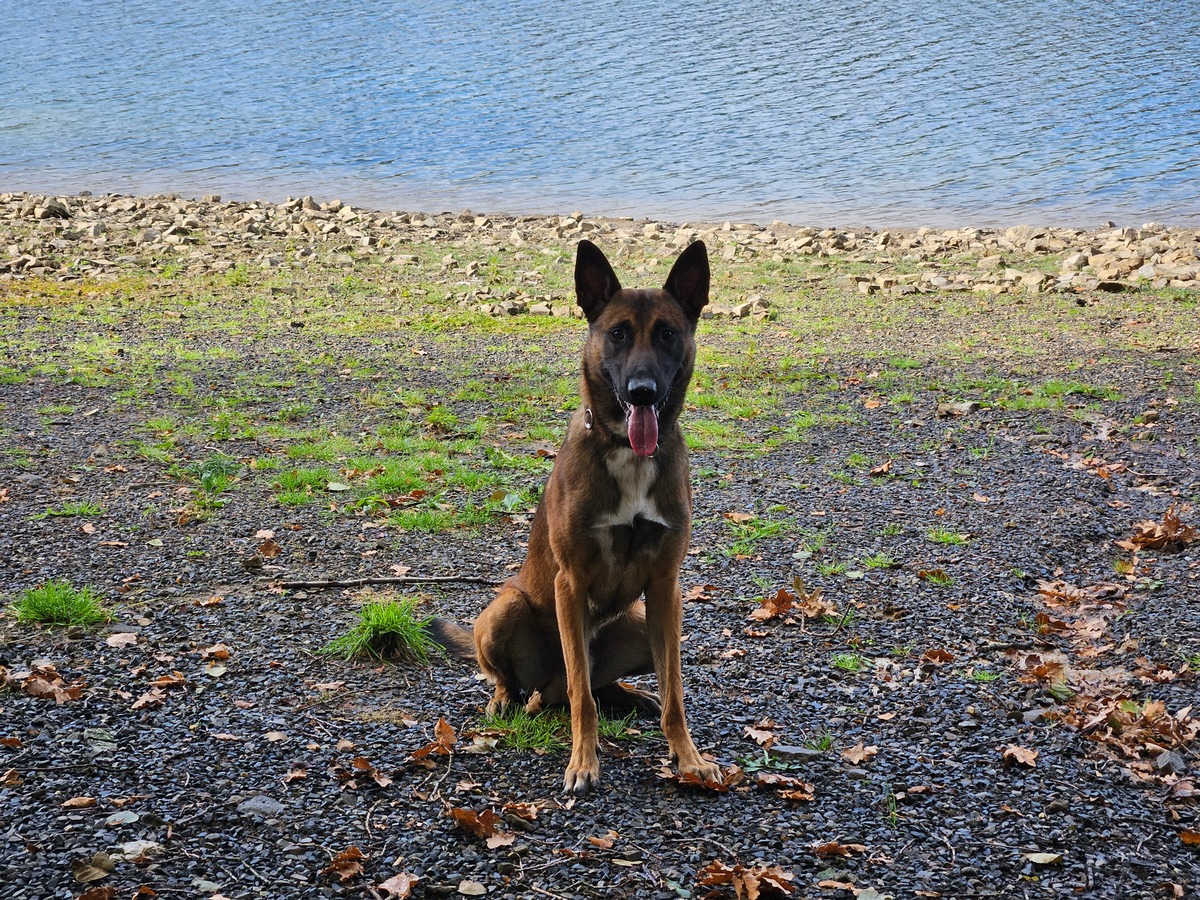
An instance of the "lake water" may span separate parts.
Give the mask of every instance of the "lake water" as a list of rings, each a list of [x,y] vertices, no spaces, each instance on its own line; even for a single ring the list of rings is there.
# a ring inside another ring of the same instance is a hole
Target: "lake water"
[[[214,193],[246,199],[308,194],[389,209],[621,214],[676,219],[738,219],[833,225],[1097,224],[1102,220],[1200,225],[1200,10],[1194,0],[1079,0],[739,2],[412,2],[313,0],[4,0],[0,50],[0,190]]]

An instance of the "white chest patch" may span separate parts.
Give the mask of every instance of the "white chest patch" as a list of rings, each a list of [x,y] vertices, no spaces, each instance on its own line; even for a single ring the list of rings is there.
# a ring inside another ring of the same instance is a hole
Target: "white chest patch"
[[[616,510],[602,516],[596,523],[596,527],[606,527],[631,524],[636,516],[664,525],[668,524],[663,519],[649,494],[658,473],[658,465],[653,459],[637,457],[632,450],[623,448],[607,453],[606,464],[609,473],[618,483],[620,491],[620,501]]]

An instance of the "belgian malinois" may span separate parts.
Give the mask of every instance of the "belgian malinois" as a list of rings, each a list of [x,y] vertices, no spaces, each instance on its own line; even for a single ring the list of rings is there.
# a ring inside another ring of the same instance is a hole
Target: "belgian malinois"
[[[690,539],[692,509],[687,450],[678,422],[695,359],[695,328],[708,298],[710,275],[705,244],[696,241],[680,254],[661,290],[623,290],[605,255],[586,239],[578,245],[575,275],[577,298],[589,325],[582,361],[581,398],[534,517],[526,561],[469,629],[438,619],[430,627],[436,640],[457,656],[474,659],[494,687],[489,712],[522,701],[571,707],[572,751],[564,778],[564,792],[585,793],[599,783],[597,697],[604,705],[661,712],[661,726],[679,770],[708,779],[719,777],[719,767],[701,757],[687,729],[683,704],[680,653],[682,606],[679,573]],[[618,682],[618,678],[655,672],[662,697]]]

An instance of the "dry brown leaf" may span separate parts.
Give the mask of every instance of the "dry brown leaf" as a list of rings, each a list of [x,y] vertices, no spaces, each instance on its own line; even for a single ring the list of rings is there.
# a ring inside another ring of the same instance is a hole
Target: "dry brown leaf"
[[[274,559],[281,553],[281,546],[272,539],[266,539],[258,547],[258,553],[265,559]]]
[[[453,729],[443,718],[439,718],[434,729],[435,738],[430,744],[413,752],[409,757],[410,761],[420,760],[432,755],[450,755],[457,742],[457,736]]]
[[[419,876],[406,873],[399,873],[377,885],[377,889],[383,894],[384,900],[405,900],[411,896],[413,888],[420,880]]]
[[[1002,757],[1006,765],[1020,765],[1035,769],[1038,755],[1038,751],[1011,744],[1002,749]]]
[[[776,791],[781,798],[796,802],[809,802],[815,798],[815,788],[813,784],[794,777],[771,772],[757,772],[754,777],[755,785],[762,788]]]
[[[364,869],[362,863],[367,857],[354,845],[334,856],[330,864],[321,870],[320,875],[336,876],[343,883],[363,874]]]
[[[512,836],[501,827],[503,823],[503,818],[491,809],[486,809],[480,812],[463,808],[450,808],[447,813],[457,826],[486,841],[490,849],[494,849],[499,846],[505,846],[512,843]],[[495,838],[500,838],[495,843],[491,840]]]
[[[79,796],[64,801],[61,805],[62,808],[75,809],[90,808],[97,806],[97,801],[95,797],[85,796]]]
[[[112,859],[107,853],[99,852],[88,859],[76,860],[71,863],[72,872],[76,880],[85,884],[105,878],[115,870],[115,865]]]
[[[793,888],[794,874],[786,871],[778,866],[767,866],[763,865],[747,867],[739,863],[732,865],[717,860],[697,872],[697,885],[704,887],[732,887],[739,900],[744,896],[748,900],[791,895]]]
[[[721,771],[722,779],[718,781],[703,778],[695,773],[689,772],[678,773],[669,767],[664,767],[658,770],[659,777],[676,783],[682,786],[695,787],[714,792],[721,793],[727,792],[733,787],[745,780],[746,774],[741,768],[735,765]]]
[[[508,802],[503,807],[503,811],[507,814],[522,820],[531,822],[536,820],[539,809],[537,805],[533,803],[521,802]]]
[[[121,648],[131,646],[136,644],[138,639],[137,634],[132,632],[121,632],[110,635],[105,642],[108,646],[115,648]]]
[[[109,886],[87,888],[83,891],[76,900],[113,900],[117,895],[116,888]]]
[[[154,708],[161,705],[165,700],[165,695],[161,689],[155,687],[142,695],[131,705],[131,709],[136,710]]]
[[[231,652],[227,645],[223,643],[218,643],[204,648],[199,651],[201,660],[229,660]]]
[[[859,741],[856,745],[841,752],[841,756],[853,765],[858,765],[865,761],[870,761],[878,754],[878,747],[874,746],[864,746],[863,742]]]
[[[762,747],[768,749],[777,741],[777,736],[773,733],[765,729],[753,726],[746,726],[744,732],[745,736],[749,738]]]
[[[57,705],[81,699],[86,682],[79,680],[68,685],[53,666],[36,666],[28,675],[21,677],[14,675],[10,679],[20,682],[21,690],[34,697],[54,700]]]
[[[922,657],[923,661],[939,666],[954,661],[955,657],[952,653],[944,649],[936,648],[930,648]]]
[[[865,853],[867,849],[865,845],[854,843],[843,844],[836,841],[821,843],[812,846],[812,852],[819,857],[848,857],[853,853]]]
[[[755,516],[742,512],[733,511],[723,513],[723,518],[736,524],[744,524],[753,520]]]
[[[1188,830],[1185,830],[1180,833],[1180,838],[1183,843],[1188,846],[1200,846],[1200,832]]]
[[[160,676],[150,682],[151,686],[155,688],[164,688],[182,685],[186,683],[186,678],[179,670],[172,673]]]
[[[893,460],[890,459],[869,469],[868,473],[870,477],[881,477],[890,474],[893,466]]]
[[[1115,542],[1117,546],[1135,552],[1142,549],[1157,549],[1178,550],[1196,540],[1196,528],[1192,526],[1184,526],[1177,511],[1177,504],[1172,503],[1164,513],[1162,522],[1144,521],[1137,523],[1133,527],[1133,534],[1127,539]],[[1190,507],[1185,505],[1182,511],[1190,511]]]

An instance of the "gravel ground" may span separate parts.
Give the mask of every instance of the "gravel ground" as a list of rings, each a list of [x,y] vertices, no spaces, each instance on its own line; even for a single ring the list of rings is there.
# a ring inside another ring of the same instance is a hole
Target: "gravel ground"
[[[0,616],[0,882],[7,898],[430,896],[699,897],[791,890],[796,897],[1194,897],[1200,891],[1196,719],[1200,667],[1200,331],[1194,291],[1116,293],[1088,286],[1038,301],[1060,310],[1058,331],[1045,341],[1028,328],[1033,300],[993,297],[952,316],[955,292],[904,297],[906,317],[838,344],[836,313],[879,300],[834,266],[806,288],[834,301],[834,322],[817,340],[803,304],[790,305],[786,276],[749,275],[776,313],[750,325],[715,319],[702,328],[701,344],[733,355],[713,364],[737,384],[739,375],[784,383],[781,366],[803,357],[791,383],[819,387],[776,391],[767,414],[732,417],[736,440],[700,442],[692,453],[696,522],[684,582],[684,675],[689,720],[698,745],[728,772],[720,791],[663,778],[665,745],[651,721],[604,745],[601,791],[582,800],[559,796],[565,753],[494,748],[494,735],[479,732],[488,690],[465,666],[343,663],[317,652],[347,628],[360,604],[399,587],[286,590],[283,581],[411,574],[502,578],[522,557],[529,513],[523,507],[478,526],[430,532],[402,529],[330,495],[315,504],[284,505],[261,458],[287,455],[285,436],[176,428],[169,457],[147,453],[147,424],[188,399],[166,381],[119,377],[133,350],[177,340],[209,352],[193,371],[201,394],[249,373],[278,386],[247,404],[252,424],[312,396],[302,422],[365,442],[402,402],[403,389],[451,398],[463,371],[502,376],[531,352],[529,342],[455,323],[453,306],[440,309],[437,328],[414,328],[421,311],[397,310],[399,290],[417,277],[359,261],[359,280],[387,279],[388,302],[365,292],[338,301],[379,312],[380,333],[326,326],[316,300],[309,307],[281,290],[276,266],[252,269],[213,303],[246,302],[243,290],[270,304],[258,330],[252,317],[213,322],[198,296],[217,289],[200,277],[184,284],[144,257],[114,264],[122,289],[79,299],[51,265],[38,278],[0,283],[6,350],[0,387],[0,586],[7,601],[52,577],[96,587],[114,620],[95,629],[34,627]],[[180,473],[215,450],[245,463],[221,507],[196,516],[197,484]],[[490,588],[469,582],[402,587],[433,612],[469,620],[490,600]],[[580,341],[579,325],[539,328],[534,339],[549,372],[570,379]],[[490,444],[534,460],[554,442],[497,427]],[[70,363],[99,341],[109,377],[83,377]],[[405,248],[425,260],[464,245],[425,239]],[[485,413],[496,399],[455,400],[459,423]],[[692,410],[684,429],[723,421],[714,406]],[[888,394],[882,378],[911,376],[911,396]],[[71,502],[97,505],[94,515],[46,514]],[[742,528],[766,523],[762,537],[734,548]],[[456,299],[468,280],[460,270],[442,278]],[[533,492],[543,476],[534,468],[517,486]],[[716,269],[754,266],[737,254]],[[642,250],[614,263],[623,276]],[[300,301],[323,274],[299,282]]]

